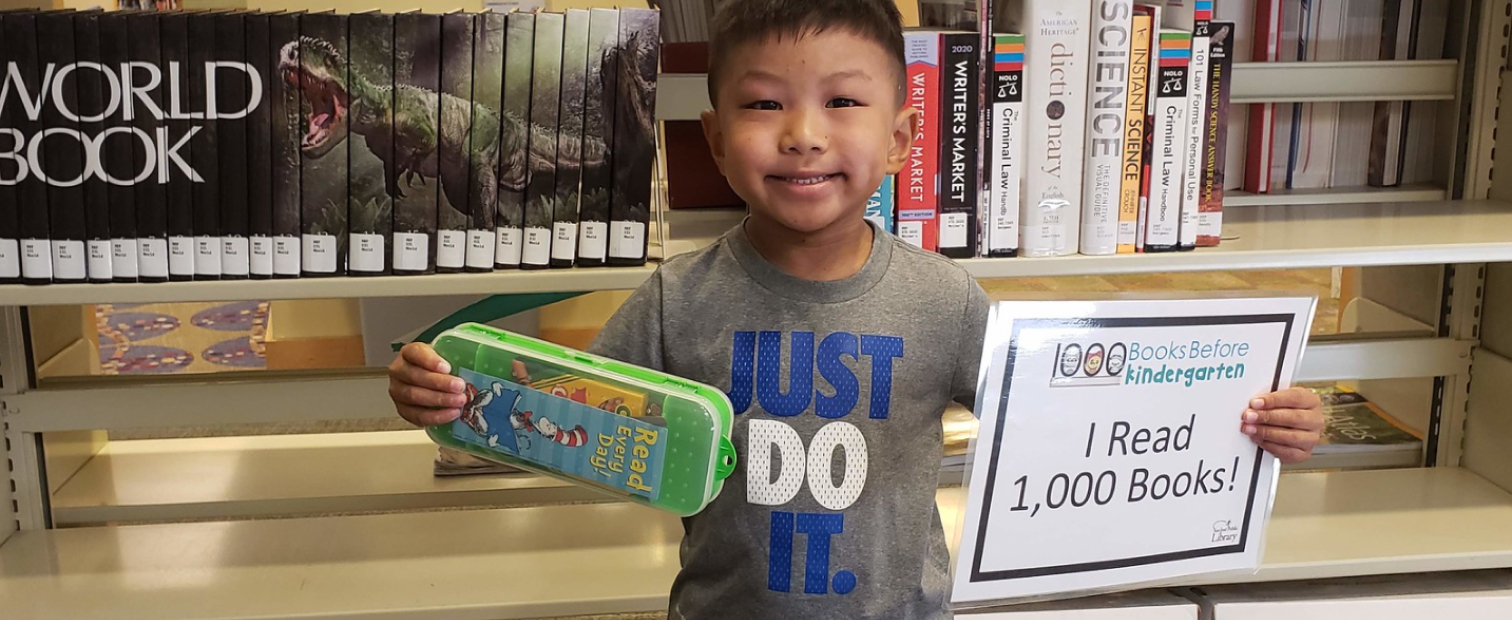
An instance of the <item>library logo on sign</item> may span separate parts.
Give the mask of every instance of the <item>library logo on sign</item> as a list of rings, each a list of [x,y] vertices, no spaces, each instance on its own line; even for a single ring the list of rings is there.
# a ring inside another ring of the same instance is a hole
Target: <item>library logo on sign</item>
[[[1051,387],[1062,387],[1108,385],[1119,385],[1127,361],[1127,345],[1120,342],[1109,344],[1098,342],[1070,342],[1059,344],[1050,382]]]

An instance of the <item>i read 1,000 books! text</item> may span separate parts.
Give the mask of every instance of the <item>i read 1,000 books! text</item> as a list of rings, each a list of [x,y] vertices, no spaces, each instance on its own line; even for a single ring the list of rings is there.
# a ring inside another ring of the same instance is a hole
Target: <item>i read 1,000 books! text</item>
[[[0,282],[118,282],[429,273],[586,265],[641,265],[647,257],[660,13],[645,9],[423,14],[223,11],[205,12],[0,11]]]

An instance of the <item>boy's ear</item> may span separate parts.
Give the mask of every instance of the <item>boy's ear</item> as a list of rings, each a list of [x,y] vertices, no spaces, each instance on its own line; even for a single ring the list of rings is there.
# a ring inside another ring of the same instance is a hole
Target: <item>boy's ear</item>
[[[723,133],[719,125],[716,112],[712,110],[706,110],[701,113],[700,118],[704,135],[709,146],[711,155],[722,175],[724,174],[724,166],[725,150]]]
[[[910,106],[904,106],[898,113],[895,118],[888,150],[886,172],[890,174],[897,174],[902,170],[909,158],[920,113],[917,109]]]

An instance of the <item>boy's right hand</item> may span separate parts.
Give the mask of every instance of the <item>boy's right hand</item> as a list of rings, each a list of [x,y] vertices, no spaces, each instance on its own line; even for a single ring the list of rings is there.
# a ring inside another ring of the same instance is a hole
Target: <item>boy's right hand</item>
[[[399,415],[416,426],[426,427],[448,423],[460,417],[460,408],[467,402],[464,393],[465,383],[461,378],[448,374],[452,367],[427,344],[415,342],[405,345],[388,369],[390,382],[389,393]]]

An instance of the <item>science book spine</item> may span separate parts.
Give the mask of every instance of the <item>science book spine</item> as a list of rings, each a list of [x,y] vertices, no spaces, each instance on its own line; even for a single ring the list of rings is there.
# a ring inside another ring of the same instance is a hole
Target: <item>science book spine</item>
[[[940,132],[941,71],[940,62],[941,34],[933,31],[905,32],[905,49],[907,89],[907,102],[919,112],[911,152],[901,178],[903,189],[899,196],[898,219],[898,236],[911,245],[933,251],[938,248],[940,156],[942,140]]]
[[[474,54],[474,140],[481,143],[474,147],[481,158],[474,161],[473,173],[484,180],[471,204],[466,263],[468,272],[493,271],[497,251],[498,161],[503,155],[500,148],[504,53],[507,19],[504,13],[486,12],[478,16],[475,27]]]
[[[1089,50],[1092,12],[1091,0],[1027,0],[1023,5],[1026,42],[1026,162],[1033,162],[1025,174],[1025,196],[1021,218],[1022,236],[1021,254],[1030,257],[1073,255],[1079,251],[1080,220],[1083,207],[1084,153],[1087,118]]]
[[[105,133],[98,136],[102,169],[115,181],[107,183],[110,239],[110,260],[113,280],[119,282],[135,282],[139,278],[137,213],[134,186],[143,183],[156,183],[156,178],[138,178],[138,173],[146,168],[134,165],[134,154],[142,149],[131,122],[122,109],[118,109],[105,120]],[[100,56],[105,67],[128,67],[130,56],[127,14],[112,12],[101,16],[99,26]],[[108,89],[104,95],[116,99],[106,103],[110,107],[124,107],[123,97]],[[140,110],[145,114],[151,114],[150,110]]]
[[[980,91],[981,87],[980,58],[980,37],[976,32],[944,34],[942,41],[942,67],[941,134],[944,138],[940,167],[940,215],[938,252],[953,258],[972,258],[977,254],[978,201],[980,197],[979,168],[976,161],[980,138]]]
[[[249,273],[252,278],[263,279],[272,278],[274,270],[273,234],[273,192],[272,112],[270,103],[278,77],[271,62],[270,15],[265,13],[254,13],[246,16],[245,28],[246,32],[245,58],[251,68],[256,92],[260,94],[259,100],[247,116],[247,180],[249,259]]]
[[[1155,152],[1152,165],[1151,196],[1145,249],[1150,253],[1179,250],[1183,170],[1185,159],[1187,123],[1184,117],[1188,110],[1187,94],[1191,39],[1191,32],[1163,29],[1161,33],[1160,61],[1154,131]]]
[[[1020,34],[1002,34],[994,36],[991,95],[992,99],[989,127],[991,155],[990,168],[991,183],[987,196],[989,207],[985,225],[986,235],[984,254],[989,257],[1014,257],[1019,250],[1021,197],[1025,163],[1023,159],[1024,126],[1023,109],[1024,90],[1023,76],[1025,53],[1025,37]]]
[[[1151,67],[1151,34],[1153,30],[1152,16],[1138,13],[1131,18],[1129,45],[1129,65],[1127,83],[1128,94],[1125,109],[1123,150],[1119,170],[1118,253],[1132,253],[1136,251],[1136,243],[1144,166],[1143,162],[1145,145],[1146,111],[1148,104]]]
[[[48,95],[41,82],[37,30],[38,17],[33,14],[12,13],[5,16],[0,23],[0,49],[4,50],[6,77],[16,76],[11,85],[20,105],[8,103],[2,111],[5,116],[5,126],[18,130],[20,138],[11,133],[11,152],[29,150],[28,146],[41,136],[43,106]],[[24,176],[18,169],[13,173],[14,185],[7,185],[13,193],[12,207],[0,206],[0,218],[15,221],[15,267],[4,265],[5,273],[28,284],[46,284],[52,281],[53,273],[51,258],[48,185],[45,179],[29,170]]]
[[[534,41],[536,14],[515,12],[507,15],[503,109],[501,116],[501,152],[498,175],[500,186],[497,220],[498,246],[495,258],[496,268],[520,268],[523,256],[526,185],[531,177],[532,147],[533,133],[530,120],[532,89]]]
[[[331,91],[349,92],[348,62],[327,62],[332,58],[348,59],[348,16],[323,13],[304,15],[300,22],[301,33],[299,55],[301,88],[305,94],[301,99],[301,113],[309,126],[302,140],[301,176],[302,277],[327,277],[344,273],[349,178],[345,144],[349,126],[349,111],[339,98],[324,96]]]
[[[1225,181],[1229,110],[1233,60],[1234,22],[1209,22],[1212,33],[1209,56],[1209,78],[1207,82],[1205,132],[1203,158],[1203,173],[1201,203],[1197,224],[1198,232],[1196,242],[1199,247],[1210,247],[1219,245],[1221,238]]]
[[[441,66],[441,16],[416,13],[405,13],[396,16],[394,107],[414,110],[417,124],[439,128],[439,101]],[[396,131],[394,138],[394,152],[399,166],[392,181],[396,190],[394,205],[394,273],[406,275],[433,273],[435,268],[438,198],[437,180],[421,183],[415,180],[421,171],[414,169],[414,163],[405,162],[401,150],[400,137]],[[405,145],[403,151],[413,150],[413,145]]]
[[[551,248],[556,184],[563,43],[565,14],[541,13],[536,18],[533,63],[532,92],[530,116],[532,138],[528,157],[529,177],[526,188],[524,233],[525,237],[521,268],[543,268],[549,266]]]
[[[437,154],[442,190],[438,198],[436,271],[445,273],[464,271],[466,264],[467,232],[469,217],[468,196],[475,191],[472,171],[473,147],[471,131],[473,119],[472,108],[473,35],[475,15],[452,12],[442,16],[442,52],[439,149]]]
[[[198,129],[190,140],[190,164],[201,178],[192,184],[194,247],[194,279],[219,279],[222,274],[222,225],[219,157],[221,148],[218,123],[207,117],[214,97],[204,86],[212,73],[217,52],[217,15],[212,13],[191,13],[188,17],[188,58],[187,112],[192,119],[190,129]]]
[[[1129,36],[1132,26],[1132,6],[1128,0],[1095,0],[1092,23],[1089,87],[1087,98],[1086,155],[1083,211],[1081,221],[1080,253],[1091,255],[1108,255],[1117,253],[1121,189],[1121,169],[1125,155],[1124,150],[1130,57]]]
[[[189,94],[183,91],[187,84],[175,89],[174,82],[190,75],[189,30],[189,15],[182,13],[164,13],[160,22],[161,60],[169,81],[164,110],[168,113],[164,128],[168,141],[177,147],[178,160],[191,164],[169,173],[165,187],[170,280],[181,281],[194,279],[196,271],[195,206],[196,182],[204,178],[195,165],[194,152],[206,148],[197,142],[197,135],[205,130],[188,121],[191,111]]]
[[[615,134],[615,104],[619,11],[612,9],[592,9],[590,13],[589,48],[585,77],[584,146],[584,163],[582,167],[582,187],[579,216],[578,264],[582,266],[603,266],[607,260],[611,196],[613,185],[613,145]]]
[[[217,63],[215,89],[206,99],[214,105],[206,115],[216,125],[218,142],[221,146],[218,153],[221,237],[221,274],[223,279],[244,279],[250,276],[249,200],[248,163],[248,116],[252,110],[248,106],[259,106],[260,101],[250,101],[250,71],[231,67],[246,67],[245,13],[234,12],[219,15],[216,20],[215,59]]]
[[[299,60],[300,13],[287,13],[270,17],[270,60],[277,74],[270,78],[269,105],[271,119],[272,201],[273,272],[276,278],[298,278],[302,272],[302,190],[300,145],[306,124],[301,112],[302,93]]]
[[[357,276],[390,274],[391,254],[388,245],[392,235],[393,203],[391,194],[393,173],[393,122],[364,122],[361,136],[354,134],[347,139],[349,177],[348,198],[348,274]],[[375,12],[353,14],[349,19],[349,46],[352,64],[347,74],[354,87],[353,117],[385,119],[393,109],[394,16]]]
[[[104,138],[105,119],[111,116],[101,71],[75,71],[73,75],[78,106],[71,109],[77,117],[80,140],[78,147],[83,150],[86,164],[81,180],[85,218],[86,264],[87,279],[92,282],[108,282],[114,279],[109,186],[102,174],[110,171],[101,165],[106,157],[99,147],[85,148],[84,144]],[[101,12],[85,11],[77,14],[74,21],[75,60],[85,66],[103,66],[100,28]]]
[[[571,267],[576,259],[581,197],[582,167],[584,163],[584,110],[589,27],[589,13],[585,10],[567,10],[564,30],[559,117],[556,192],[550,265],[554,267]]]
[[[1187,108],[1184,118],[1187,125],[1186,144],[1184,151],[1182,195],[1179,237],[1179,250],[1190,250],[1196,248],[1198,219],[1201,208],[1202,170],[1206,121],[1207,84],[1209,73],[1213,0],[1195,0],[1192,4],[1194,10],[1193,33],[1188,71]]]
[[[33,143],[42,139],[40,160],[45,167],[45,179],[49,186],[47,206],[53,282],[83,282],[87,280],[85,196],[81,183],[86,171],[86,156],[78,121],[63,113],[62,107],[78,111],[77,80],[65,80],[52,86],[42,102],[42,121],[45,131],[35,135]],[[73,13],[49,13],[38,16],[37,35],[40,64],[45,67],[64,67],[74,64],[76,57]]]
[[[656,99],[657,70],[660,52],[659,10],[621,8],[617,86],[619,106],[615,127],[615,181],[612,199],[609,261],[611,265],[635,266],[644,264],[647,258],[653,168],[656,151],[654,114]]]

